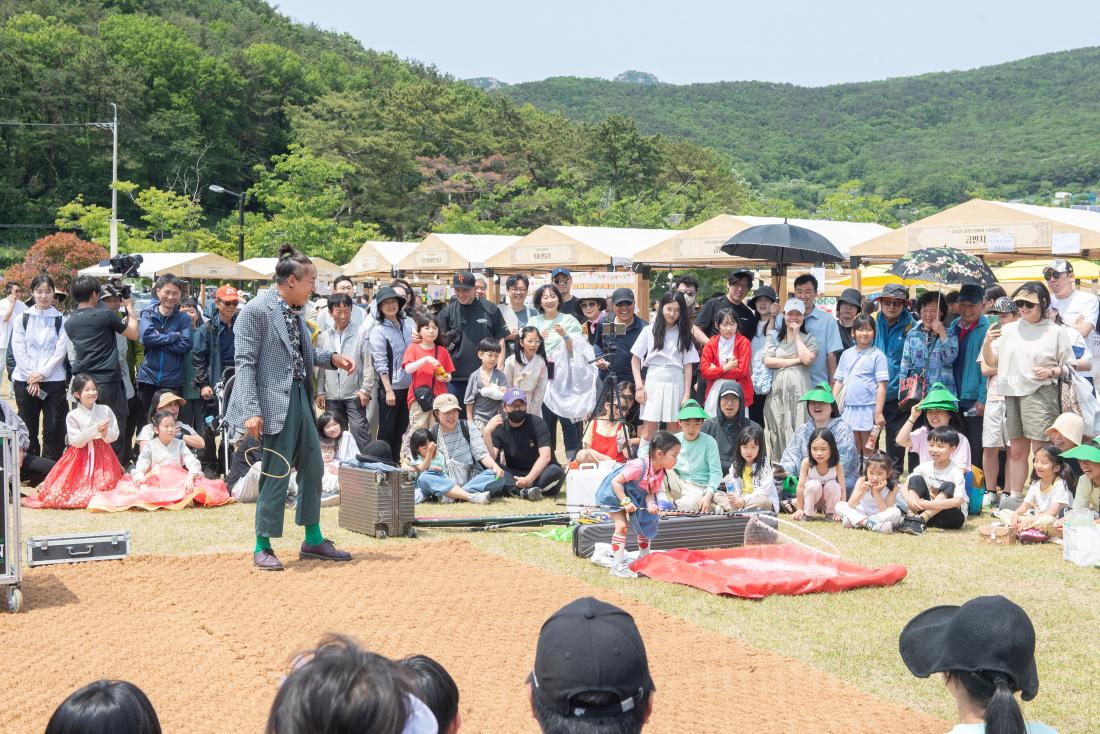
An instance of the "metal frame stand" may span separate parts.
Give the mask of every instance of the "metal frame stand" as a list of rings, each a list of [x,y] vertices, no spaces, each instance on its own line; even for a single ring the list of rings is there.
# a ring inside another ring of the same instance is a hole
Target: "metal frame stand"
[[[0,495],[0,587],[6,587],[7,609],[13,613],[20,612],[23,602],[23,596],[20,587],[22,579],[22,568],[20,484],[18,456],[18,433],[12,428],[0,422],[0,459],[2,463]]]

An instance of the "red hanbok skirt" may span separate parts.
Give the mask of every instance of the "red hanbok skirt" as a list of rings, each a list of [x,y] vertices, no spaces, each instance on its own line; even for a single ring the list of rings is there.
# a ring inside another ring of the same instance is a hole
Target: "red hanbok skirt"
[[[39,487],[37,495],[22,498],[22,506],[38,509],[85,509],[96,494],[113,491],[123,475],[123,470],[109,444],[101,439],[95,439],[79,449],[70,445]]]
[[[196,504],[204,506],[215,506],[234,502],[223,480],[195,479],[190,487],[187,486],[188,471],[181,467],[162,465],[149,471],[144,484],[136,486],[128,476],[122,478],[113,491],[97,493],[86,506],[90,511],[116,512],[135,508],[149,510],[154,510],[162,508],[177,510]]]

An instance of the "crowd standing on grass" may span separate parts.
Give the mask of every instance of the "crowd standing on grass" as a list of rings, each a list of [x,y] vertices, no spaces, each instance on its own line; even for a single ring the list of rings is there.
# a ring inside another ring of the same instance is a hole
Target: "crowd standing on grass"
[[[327,457],[315,473],[324,485],[324,505],[338,502],[337,468],[378,439],[389,447],[384,458],[420,472],[418,500],[483,502],[502,495],[533,500],[557,494],[572,460],[648,460],[654,436],[664,431],[677,442],[678,459],[662,474],[672,507],[690,512],[772,507],[801,519],[823,518],[883,532],[963,527],[975,488],[984,487],[989,505],[1001,520],[1043,539],[1059,534],[1066,509],[1097,510],[1087,470],[1099,429],[1094,381],[1100,362],[1097,297],[1076,288],[1071,263],[1057,258],[1044,269],[1044,282],[1026,282],[1011,293],[968,283],[949,295],[931,290],[914,299],[903,285],[888,285],[870,299],[850,288],[838,299],[836,317],[824,308],[814,276],[796,277],[791,293],[780,294],[740,268],[729,273],[727,292],[702,299],[697,280],[683,275],[648,309],[630,288],[616,288],[610,298],[576,296],[571,271],[559,266],[533,295],[526,275],[509,276],[501,304],[489,302],[486,281],[465,270],[453,274],[453,299],[426,305],[408,282],[397,278],[362,303],[350,278],[338,277],[329,296],[313,301],[314,281],[294,280],[297,305],[289,305],[276,284],[258,324],[278,320],[288,375],[309,402],[295,416]],[[133,479],[135,461],[165,451],[152,444],[170,424],[152,419],[163,410],[171,413],[179,467],[201,466],[184,484],[224,478],[236,500],[258,500],[254,463],[275,460],[262,439],[226,420],[232,374],[254,375],[256,334],[242,333],[242,293],[221,285],[205,311],[190,297],[188,282],[166,273],[154,282],[151,301],[141,312],[112,285],[79,275],[64,303],[49,275],[36,276],[27,287],[8,282],[0,307],[0,335],[18,415],[5,411],[20,432],[24,477],[38,488],[25,502],[33,507],[86,507],[94,494]],[[312,491],[295,470],[285,481],[286,503],[294,506]],[[314,353],[306,356],[286,334],[298,335]],[[1056,463],[1051,476],[1027,472]],[[276,396],[249,394],[263,406]]]

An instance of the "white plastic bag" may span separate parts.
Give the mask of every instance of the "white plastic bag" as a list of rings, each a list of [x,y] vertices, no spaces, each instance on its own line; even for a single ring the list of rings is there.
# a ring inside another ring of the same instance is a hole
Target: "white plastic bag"
[[[1100,435],[1100,403],[1094,391],[1093,385],[1079,372],[1072,370],[1072,385],[1080,409],[1080,413],[1084,423],[1086,435]]]
[[[1063,527],[1063,559],[1084,567],[1100,566],[1100,526],[1094,524],[1082,525],[1071,524],[1067,523]]]
[[[554,365],[554,378],[549,381],[544,402],[555,415],[566,419],[576,421],[588,418],[594,409],[598,391],[598,370],[591,362],[594,358],[594,351],[586,339],[574,337],[572,356],[562,342],[550,357]]]

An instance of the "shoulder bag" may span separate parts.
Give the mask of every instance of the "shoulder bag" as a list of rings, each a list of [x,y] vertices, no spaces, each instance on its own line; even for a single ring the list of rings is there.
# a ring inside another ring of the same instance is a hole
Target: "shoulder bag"
[[[432,382],[428,385],[422,385],[415,388],[413,392],[414,398],[421,409],[426,412],[431,412],[434,399],[434,383],[437,379],[433,371]],[[434,357],[438,360],[438,354],[439,346],[436,344]]]
[[[899,392],[898,396],[899,408],[904,411],[909,411],[924,398],[927,392],[927,381],[926,374],[928,367],[927,362],[919,373],[910,375],[899,382]],[[932,335],[929,331],[926,337],[926,350],[930,346]]]

